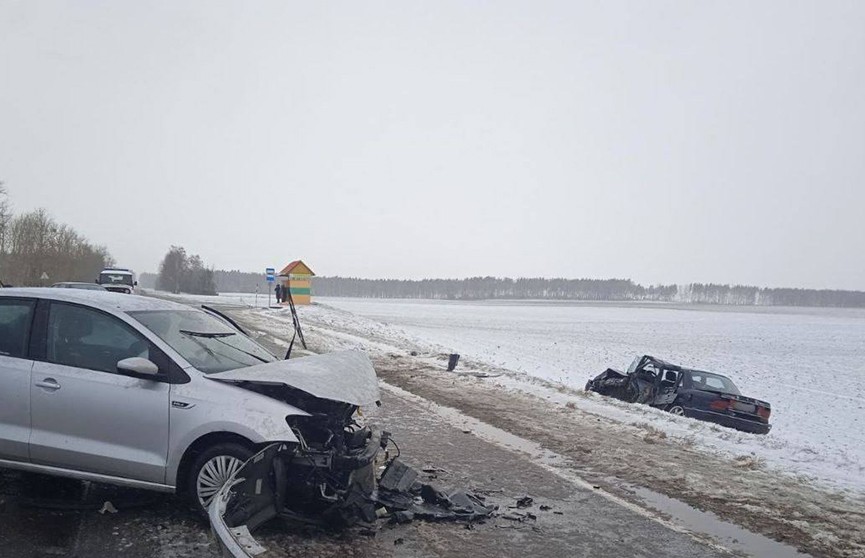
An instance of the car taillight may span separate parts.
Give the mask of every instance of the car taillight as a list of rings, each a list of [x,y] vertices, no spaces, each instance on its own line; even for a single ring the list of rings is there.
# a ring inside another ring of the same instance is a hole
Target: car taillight
[[[712,410],[721,411],[725,411],[729,409],[732,403],[732,401],[724,399],[721,399],[710,402],[709,406]]]
[[[758,416],[764,419],[768,420],[770,416],[771,411],[769,408],[758,406],[757,408],[757,412]]]

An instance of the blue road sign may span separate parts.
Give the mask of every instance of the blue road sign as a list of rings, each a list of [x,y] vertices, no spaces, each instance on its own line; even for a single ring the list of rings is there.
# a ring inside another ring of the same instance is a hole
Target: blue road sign
[[[266,268],[266,278],[267,282],[274,282],[275,280],[275,269],[273,268]]]

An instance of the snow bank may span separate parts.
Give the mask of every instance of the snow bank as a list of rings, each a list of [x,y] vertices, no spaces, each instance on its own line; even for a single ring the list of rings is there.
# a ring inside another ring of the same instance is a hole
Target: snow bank
[[[596,305],[537,302],[439,302],[329,298],[318,302],[353,313],[340,312],[320,305],[304,309],[302,317],[347,336],[374,342],[368,348],[382,350],[387,346],[443,353],[458,352],[471,361],[513,373],[497,379],[505,388],[533,392],[627,424],[647,422],[700,448],[733,456],[752,454],[771,465],[840,487],[865,493],[865,311],[840,309],[758,309],[658,306]],[[544,382],[531,382],[535,378],[581,390],[587,380],[609,366],[625,368],[635,355],[647,353],[687,366],[720,372],[733,378],[744,394],[772,402],[772,432],[765,436],[746,434],[689,419],[678,418],[647,407],[624,404],[604,397],[564,395]]]

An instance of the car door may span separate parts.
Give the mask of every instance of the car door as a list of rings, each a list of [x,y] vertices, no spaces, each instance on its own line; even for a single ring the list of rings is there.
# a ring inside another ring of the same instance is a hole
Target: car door
[[[30,435],[30,378],[33,361],[28,358],[29,337],[36,300],[1,297],[0,302],[0,459],[28,461],[28,442]]]
[[[670,369],[663,369],[659,376],[660,381],[657,392],[651,404],[654,406],[665,407],[673,403],[678,395],[678,388],[681,382],[681,374],[679,371]]]
[[[144,357],[158,363],[157,348],[137,330],[116,316],[89,307],[52,301],[45,322],[43,357],[34,364],[30,389],[31,407],[30,457],[33,463],[55,466],[164,484],[167,454],[169,422],[169,384],[163,381],[135,378],[118,374],[116,363],[128,357]]]
[[[656,365],[650,362],[646,363],[642,363],[632,375],[636,382],[638,395],[635,402],[648,404],[652,402],[657,391],[657,386],[659,371]]]

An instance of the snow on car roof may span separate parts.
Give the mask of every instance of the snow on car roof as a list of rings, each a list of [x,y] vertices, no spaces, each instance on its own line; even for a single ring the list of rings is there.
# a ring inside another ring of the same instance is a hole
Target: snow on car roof
[[[100,273],[106,273],[122,275],[133,275],[133,274],[130,270],[126,269],[113,269],[109,268],[101,271]]]
[[[156,310],[191,310],[188,306],[156,298],[127,294],[93,290],[62,289],[46,287],[38,287],[36,288],[8,288],[0,289],[0,297],[25,297],[46,299],[85,304],[99,308],[126,312]]]

